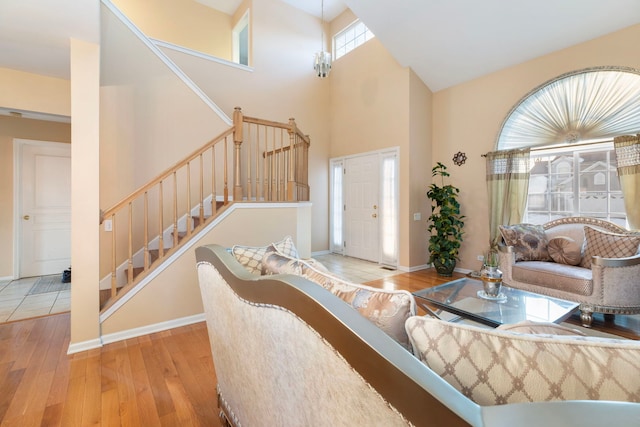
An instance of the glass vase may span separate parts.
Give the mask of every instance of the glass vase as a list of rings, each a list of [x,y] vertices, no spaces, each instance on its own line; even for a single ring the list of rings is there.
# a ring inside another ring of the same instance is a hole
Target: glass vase
[[[481,281],[483,282],[483,286],[484,292],[487,297],[494,298],[499,298],[502,284],[502,273],[497,266],[490,266],[484,265],[480,273]]]

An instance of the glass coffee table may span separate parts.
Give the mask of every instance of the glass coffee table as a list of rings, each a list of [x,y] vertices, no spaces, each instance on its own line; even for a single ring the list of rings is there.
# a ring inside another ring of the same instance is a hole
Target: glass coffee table
[[[504,324],[511,324],[526,320],[544,322],[553,322],[558,323],[569,317],[580,304],[503,286],[501,290],[501,298],[487,299],[479,296],[483,291],[482,281],[469,278],[462,278],[437,286],[421,290],[413,293],[417,304],[435,317],[450,321],[456,321],[462,318],[482,323],[494,327]],[[439,309],[443,310],[448,313],[442,313]],[[432,306],[438,307],[435,311]],[[456,316],[448,315],[449,312]]]

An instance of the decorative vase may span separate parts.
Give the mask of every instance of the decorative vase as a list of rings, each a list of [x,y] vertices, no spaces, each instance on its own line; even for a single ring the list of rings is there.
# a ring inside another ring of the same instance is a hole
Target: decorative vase
[[[483,285],[484,292],[487,297],[493,298],[497,298],[500,296],[500,292],[502,284],[502,272],[495,266],[490,266],[484,265],[480,273],[481,278]]]

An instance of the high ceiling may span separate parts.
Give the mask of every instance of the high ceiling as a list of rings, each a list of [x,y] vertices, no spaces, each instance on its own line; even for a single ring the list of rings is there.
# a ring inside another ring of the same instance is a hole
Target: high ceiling
[[[329,20],[338,15],[347,6],[364,21],[402,66],[410,66],[432,91],[437,91],[509,66],[598,37],[640,22],[640,0],[368,0],[324,0],[325,18]],[[98,0],[0,0],[0,67],[9,68],[62,78],[69,78],[69,37],[98,42]],[[321,0],[282,0],[319,17]],[[234,7],[240,0],[197,0],[220,9]]]
[[[427,85],[434,92],[561,49],[593,39],[640,22],[640,1],[636,0],[403,0],[344,0],[349,7],[374,33],[386,48],[402,66],[410,66]]]

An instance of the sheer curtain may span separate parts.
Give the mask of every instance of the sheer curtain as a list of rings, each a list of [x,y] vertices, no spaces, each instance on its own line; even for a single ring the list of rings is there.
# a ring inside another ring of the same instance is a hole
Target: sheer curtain
[[[621,136],[614,138],[614,145],[617,161],[617,166],[618,174],[624,198],[625,207],[627,218],[630,228],[636,230],[640,229],[640,134],[633,136]]]
[[[487,186],[489,199],[490,245],[495,247],[499,241],[500,235],[498,226],[512,224],[521,222],[524,216],[527,200],[530,171],[530,148],[491,152],[486,155]]]

